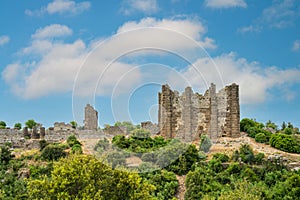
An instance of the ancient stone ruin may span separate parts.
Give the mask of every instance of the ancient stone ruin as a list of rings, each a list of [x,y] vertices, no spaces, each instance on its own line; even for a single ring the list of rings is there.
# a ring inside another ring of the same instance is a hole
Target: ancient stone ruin
[[[89,104],[87,104],[85,108],[85,113],[84,126],[84,130],[97,130],[98,128],[98,112]]]
[[[167,85],[162,85],[162,90],[159,94],[159,110],[158,115],[160,134],[167,138],[176,138],[188,142],[199,139],[200,134],[207,134],[212,139],[216,139],[223,136],[234,137],[240,137],[240,117],[239,94],[239,86],[236,84],[229,85],[217,92],[215,84],[211,84],[210,88],[206,91],[204,95],[196,93],[194,93],[191,87],[187,87],[180,96],[178,91],[174,91]]]

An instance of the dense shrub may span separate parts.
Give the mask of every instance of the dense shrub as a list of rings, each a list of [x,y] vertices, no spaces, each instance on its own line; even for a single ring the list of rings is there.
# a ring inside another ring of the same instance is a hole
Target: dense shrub
[[[144,153],[157,150],[158,149],[167,145],[170,141],[171,140],[166,140],[162,137],[159,136],[154,138],[150,137],[150,132],[146,130],[140,129],[135,129],[129,138],[125,138],[125,136],[121,135],[119,135],[115,136],[112,140],[113,145],[116,147],[126,150],[130,152],[140,153]]]
[[[229,161],[229,157],[225,154],[219,153],[217,153],[213,155],[213,158],[222,162],[228,162]]]
[[[8,164],[10,160],[11,160],[13,156],[12,157],[11,151],[10,151],[8,146],[0,146],[0,165],[4,165]]]
[[[279,133],[277,134],[273,134],[270,139],[270,144],[271,146],[284,151],[292,153],[300,153],[300,144],[290,135],[288,135]]]
[[[41,153],[41,157],[42,159],[50,161],[54,160],[58,160],[58,159],[66,156],[66,154],[63,147],[58,145],[54,145],[50,144],[51,145],[48,145],[43,149]]]
[[[240,125],[240,131],[245,132],[247,132],[250,127],[254,127],[256,126],[256,122],[254,120],[246,118],[245,118],[241,120]]]
[[[173,172],[169,172],[165,170],[156,170],[158,171],[147,173],[141,174],[144,180],[148,182],[156,187],[153,193],[153,196],[160,200],[168,200],[173,198],[177,190],[178,186],[178,181],[175,174]]]
[[[82,152],[82,148],[80,144],[77,144],[73,145],[71,149],[71,153],[75,153],[82,154],[83,150]]]
[[[255,141],[260,143],[264,143],[268,141],[266,135],[263,133],[259,133],[255,135]]]
[[[77,139],[75,136],[76,135],[72,135],[68,137],[67,140],[67,145],[68,143],[69,147],[72,147],[77,144],[81,145],[81,144]]]
[[[39,148],[41,152],[49,143],[45,140],[40,140],[39,143]]]

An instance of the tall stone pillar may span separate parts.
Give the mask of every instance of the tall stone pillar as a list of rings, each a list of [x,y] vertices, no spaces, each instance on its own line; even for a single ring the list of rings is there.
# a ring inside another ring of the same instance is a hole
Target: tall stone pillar
[[[43,140],[45,136],[45,127],[40,127],[40,136]]]
[[[209,136],[212,140],[216,139],[219,137],[218,130],[218,105],[216,93],[216,85],[212,83],[209,89],[210,97],[210,121]]]
[[[30,135],[28,131],[28,127],[24,127],[23,130],[23,136],[26,137],[30,137]]]

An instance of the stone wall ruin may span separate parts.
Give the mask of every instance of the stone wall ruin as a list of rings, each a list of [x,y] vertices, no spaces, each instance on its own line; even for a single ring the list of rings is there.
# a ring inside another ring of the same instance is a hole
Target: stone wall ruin
[[[234,83],[216,92],[216,87],[213,83],[204,94],[194,93],[191,87],[187,87],[180,96],[178,91],[172,91],[168,85],[162,85],[162,91],[158,93],[159,107],[158,117],[160,134],[167,138],[176,138],[188,142],[199,139],[200,134],[207,134],[212,139],[216,139],[223,136],[232,137],[239,137],[240,135],[239,125],[240,121],[239,92],[239,86]]]

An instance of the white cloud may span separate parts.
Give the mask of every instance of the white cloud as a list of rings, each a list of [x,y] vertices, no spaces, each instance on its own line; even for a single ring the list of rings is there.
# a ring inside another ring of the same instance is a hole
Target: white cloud
[[[284,1],[273,0],[272,5],[263,10],[262,14],[255,20],[254,21],[252,25],[244,27],[238,29],[239,32],[253,32],[253,30],[257,32],[261,30],[266,27],[278,29],[281,29],[294,25],[295,20],[299,17],[299,8],[298,1],[292,0],[282,0]]]
[[[121,8],[121,12],[126,15],[129,15],[136,12],[141,12],[146,14],[150,14],[155,13],[159,10],[158,4],[156,0],[125,0],[123,1],[123,5]]]
[[[48,26],[47,26],[43,28],[39,28],[32,36],[32,38],[37,39],[41,39],[52,38],[66,36],[72,35],[72,30],[68,27],[64,25],[57,24],[53,24]]]
[[[1,46],[8,43],[10,40],[9,36],[3,35],[1,36],[0,37],[0,46]]]
[[[187,80],[189,80],[191,84],[194,88],[199,88],[202,90],[206,89],[206,83],[216,83],[219,89],[234,82],[240,85],[240,98],[242,104],[257,104],[266,101],[268,97],[272,98],[271,94],[269,93],[271,89],[281,90],[282,87],[287,87],[291,84],[300,83],[299,76],[300,78],[300,69],[291,69],[283,70],[273,66],[265,68],[261,66],[256,62],[249,62],[243,58],[237,58],[236,53],[229,53],[211,59],[207,58],[200,59],[193,63],[194,67],[188,67],[183,73]],[[287,89],[284,91],[276,91],[280,94],[285,96],[288,101],[293,96],[291,91]],[[201,79],[200,72],[204,79]]]
[[[186,52],[199,44],[206,48],[211,48],[215,47],[213,40],[204,36],[206,31],[200,21],[193,19],[164,19],[160,20],[152,18],[146,18],[136,22],[132,21],[124,24],[117,31],[118,35],[111,38],[97,40],[90,44],[86,44],[80,39],[73,42],[66,43],[61,40],[54,40],[55,37],[67,36],[72,34],[72,30],[66,26],[60,25],[50,25],[39,29],[31,36],[32,40],[30,45],[19,50],[20,59],[13,63],[8,65],[2,73],[2,77],[11,87],[12,91],[23,98],[37,98],[43,96],[60,93],[71,92],[73,88],[74,82],[78,71],[80,72],[76,80],[76,95],[87,96],[93,94],[98,80],[101,77],[101,81],[96,93],[98,95],[110,95],[114,87],[123,75],[136,66],[117,59],[118,57],[136,49],[142,50],[146,47],[152,47],[156,49],[162,48],[167,50],[179,52]],[[123,89],[122,92],[127,92],[130,87],[140,81],[143,75],[139,70],[134,70],[130,75],[132,79],[124,81],[121,85]],[[106,66],[114,60],[112,64],[106,71]],[[194,38],[195,44],[189,44]],[[101,76],[102,72],[105,76]]]
[[[24,13],[30,16],[39,15],[45,14],[43,13],[53,14],[60,13],[58,14],[63,14],[67,13],[72,14],[74,15],[79,14],[89,9],[91,5],[91,3],[87,1],[85,1],[78,3],[72,0],[54,0],[53,2],[47,3],[49,4],[45,7],[43,7],[38,10],[32,11],[27,9]]]
[[[206,7],[215,8],[226,8],[239,7],[246,8],[247,6],[246,2],[243,0],[205,0],[205,5]]]
[[[295,40],[297,41],[294,41],[292,49],[292,51],[298,51],[300,48],[300,40]]]
[[[162,46],[166,45],[166,48],[171,49],[173,45],[175,49],[176,48],[182,48],[189,44],[186,40],[182,38],[178,38],[178,36],[174,34],[173,36],[177,38],[172,38],[168,31],[161,31],[164,30],[170,30],[187,36],[198,42],[202,47],[207,48],[216,48],[215,42],[212,38],[204,37],[207,31],[201,22],[197,19],[188,19],[190,18],[178,19],[175,18],[171,19],[163,19],[159,20],[151,17],[142,19],[138,22],[132,21],[126,23],[118,29],[117,33],[121,33],[123,32],[146,28],[157,28],[162,30],[157,31],[153,29],[143,30],[135,32],[137,33],[132,33],[132,42],[141,41],[145,43],[154,43],[161,44]],[[191,48],[189,45],[187,48]]]

